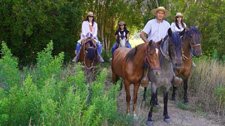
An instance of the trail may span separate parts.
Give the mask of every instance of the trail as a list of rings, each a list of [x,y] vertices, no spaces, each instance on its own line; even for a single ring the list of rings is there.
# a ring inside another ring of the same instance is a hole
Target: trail
[[[190,108],[190,110],[183,110],[177,107],[177,104],[172,103],[170,100],[168,102],[168,111],[170,118],[171,122],[167,123],[163,121],[163,100],[162,93],[160,93],[158,99],[158,100],[160,107],[156,112],[153,112],[153,125],[156,126],[224,126],[225,124],[225,118],[224,121],[218,120],[214,114],[201,112],[197,111],[197,112]],[[150,102],[150,98],[146,99],[146,102],[142,102],[142,97],[144,89],[145,88],[140,87],[138,92],[137,109],[136,107],[137,114],[139,118],[137,122],[133,122],[133,126],[145,126],[150,108],[148,107]],[[126,114],[126,93],[123,84],[123,87],[121,91],[119,91],[118,100],[117,106],[120,113]],[[108,75],[107,79],[106,84],[105,83],[106,88],[111,86],[112,84],[111,73],[111,68],[112,67],[108,68]],[[130,86],[131,92],[131,100],[132,102],[133,90],[133,85]],[[132,110],[133,106],[131,101],[130,106],[131,112]],[[169,99],[171,98],[171,93],[169,93]],[[189,101],[190,103],[188,104],[191,104],[191,100]]]

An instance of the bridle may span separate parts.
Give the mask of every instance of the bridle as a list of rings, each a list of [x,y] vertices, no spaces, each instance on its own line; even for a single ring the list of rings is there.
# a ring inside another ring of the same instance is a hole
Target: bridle
[[[202,45],[200,44],[198,44],[194,43],[192,39],[188,37],[186,37],[188,40],[191,47],[191,49],[195,50],[194,49],[194,47],[198,47]],[[183,54],[185,53],[182,53],[182,56],[184,60],[190,60],[193,56],[194,58],[194,55],[190,55],[192,56],[188,58],[188,57]],[[192,44],[193,43],[195,44]]]
[[[148,48],[148,43],[146,43],[145,46],[145,51],[146,55],[144,59],[145,64],[147,64],[151,69],[156,70],[161,70],[161,68],[159,67],[152,67],[149,57],[151,55],[148,53],[148,49],[147,46]],[[150,49],[152,48],[150,48],[149,51],[152,51]]]

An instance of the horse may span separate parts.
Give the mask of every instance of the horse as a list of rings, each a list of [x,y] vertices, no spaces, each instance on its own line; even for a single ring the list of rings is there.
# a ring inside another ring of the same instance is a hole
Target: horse
[[[119,31],[119,35],[117,39],[117,40],[119,43],[119,47],[126,47],[126,35],[125,37],[126,33],[124,31],[122,35]]]
[[[197,26],[192,26],[191,28],[186,31],[183,37],[183,43],[184,41],[183,50],[183,63],[182,67],[178,70],[175,72],[176,76],[181,75],[183,75],[184,85],[183,84],[184,92],[184,103],[187,104],[188,104],[187,90],[188,88],[188,79],[190,75],[191,71],[192,64],[192,60],[191,49],[193,49],[194,50],[193,55],[197,57],[197,58],[201,56],[201,52],[202,52],[201,48],[200,39],[201,34]],[[173,86],[172,101],[175,102],[175,98],[176,92],[177,87]]]
[[[81,48],[79,58],[78,56],[78,61],[82,63],[85,67],[86,70],[93,70],[93,67],[94,69],[98,61],[99,56],[98,58],[97,48],[97,44],[96,46],[97,42],[95,40],[91,39],[85,39],[87,40],[83,40],[82,43],[83,44]]]
[[[149,41],[151,42],[141,44],[136,47],[132,49],[124,47],[121,47],[117,49],[114,53],[112,60],[112,67],[111,65],[113,83],[116,84],[117,80],[118,82],[119,77],[123,78],[124,83],[126,92],[127,110],[127,115],[129,115],[130,111],[130,102],[131,98],[130,93],[130,85],[134,83],[133,104],[133,115],[136,120],[138,118],[136,114],[136,107],[137,95],[141,80],[144,74],[144,65],[147,64],[150,68],[156,75],[160,74],[159,56],[158,55],[157,48],[161,41],[160,41],[156,43],[152,41]],[[120,91],[122,89],[122,85],[121,83],[121,87]]]
[[[170,28],[168,30],[168,34],[164,39],[164,41],[160,44],[159,49],[160,47],[160,59],[161,73],[159,76],[155,76],[155,75],[151,70],[149,73],[149,78],[151,82],[151,95],[150,106],[151,104],[150,110],[148,116],[147,125],[151,126],[153,125],[152,118],[153,106],[155,105],[157,97],[157,89],[160,87],[164,87],[164,111],[163,113],[164,117],[164,121],[168,123],[170,122],[170,119],[168,115],[167,105],[168,103],[168,92],[172,84],[172,81],[174,77],[174,70],[179,69],[182,65],[182,39],[180,38],[184,33],[186,31],[182,31],[181,33],[176,32],[172,32]],[[145,93],[146,89],[144,92]]]

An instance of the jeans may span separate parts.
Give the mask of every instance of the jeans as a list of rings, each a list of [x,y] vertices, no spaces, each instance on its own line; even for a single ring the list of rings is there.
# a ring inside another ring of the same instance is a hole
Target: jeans
[[[118,45],[117,41],[113,46],[112,49],[112,56],[113,54],[116,49]],[[129,48],[131,48],[131,46],[129,42],[127,40],[126,45],[126,47]]]
[[[97,40],[98,43],[97,44],[98,48],[97,49],[100,56],[101,54],[101,52],[102,46],[99,40]],[[80,49],[82,45],[79,43],[77,43],[76,49],[77,53],[77,55],[80,51]]]

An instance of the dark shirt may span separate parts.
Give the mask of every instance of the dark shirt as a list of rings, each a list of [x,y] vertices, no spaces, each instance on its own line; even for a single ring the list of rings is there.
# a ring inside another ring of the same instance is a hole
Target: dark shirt
[[[129,34],[129,31],[127,30],[121,31],[120,29],[116,31],[115,35],[118,35],[119,37],[119,31],[121,35],[123,35],[125,31],[125,36],[127,40],[127,34]]]

